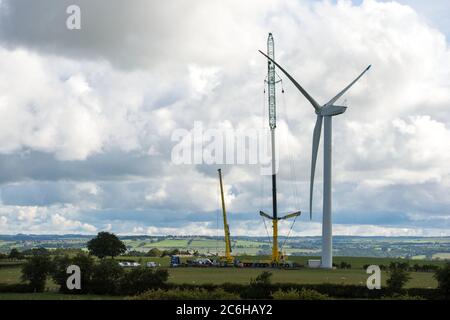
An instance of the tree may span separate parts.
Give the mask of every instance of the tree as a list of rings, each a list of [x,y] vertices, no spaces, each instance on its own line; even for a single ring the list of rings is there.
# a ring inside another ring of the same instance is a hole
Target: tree
[[[60,286],[59,291],[62,292],[66,292],[67,288],[66,283],[68,275],[66,271],[67,271],[67,267],[71,265],[72,263],[71,258],[67,255],[63,255],[65,256],[55,256],[53,260],[53,268],[51,273],[52,279],[53,277],[54,282]]]
[[[168,271],[164,269],[160,269],[154,270],[144,267],[140,267],[127,272],[124,276],[122,280],[121,287],[121,294],[134,295],[153,289],[158,289],[164,286],[167,280],[169,275]]]
[[[344,261],[343,261],[339,264],[339,268],[342,269],[351,269],[351,264],[348,263]]]
[[[272,273],[268,271],[265,271],[260,274],[254,279],[251,279],[250,284],[247,289],[243,293],[243,297],[247,299],[269,299],[271,296],[271,283]]]
[[[169,256],[170,254],[171,253],[167,250],[163,250],[160,256],[163,257]]]
[[[61,256],[55,256],[53,260],[53,269],[51,275],[53,279],[60,287],[59,292],[71,292],[84,293],[89,291],[94,265],[94,261],[92,257],[84,253],[79,253],[72,258],[67,255]],[[71,265],[75,265],[80,267],[81,275],[81,290],[68,290],[67,285],[67,279],[69,275],[67,272],[67,268]]]
[[[95,265],[94,263],[94,259],[90,256],[82,252],[73,257],[72,262],[73,264],[78,266],[80,267],[81,275],[81,287],[82,287],[81,291],[83,292],[87,292],[89,291]]]
[[[148,251],[147,256],[152,257],[160,257],[162,253],[158,248],[153,248]]]
[[[389,291],[396,293],[397,293],[401,292],[404,286],[411,278],[407,270],[404,265],[401,265],[391,264],[389,270],[389,279],[387,280],[387,284]]]
[[[111,233],[105,232],[100,232],[96,237],[87,242],[87,247],[90,253],[102,259],[105,257],[109,256],[112,258],[126,252],[126,247],[124,243],[115,235]]]
[[[109,259],[102,259],[98,264],[94,266],[91,281],[90,288],[93,293],[100,294],[116,294],[118,293],[121,280],[124,274],[124,271],[115,260]]]
[[[435,271],[434,277],[438,282],[438,287],[441,292],[447,297],[449,297],[450,295],[450,263],[447,263],[445,266]]]
[[[22,267],[22,281],[28,281],[31,287],[34,292],[40,292],[44,291],[47,277],[52,271],[52,261],[48,255],[37,255],[31,257]]]
[[[8,256],[9,259],[22,259],[23,256],[22,255],[18,250],[19,249],[13,248],[10,252]]]
[[[255,278],[257,279],[252,280],[253,283],[267,286],[271,284],[272,273],[268,271],[264,271]]]

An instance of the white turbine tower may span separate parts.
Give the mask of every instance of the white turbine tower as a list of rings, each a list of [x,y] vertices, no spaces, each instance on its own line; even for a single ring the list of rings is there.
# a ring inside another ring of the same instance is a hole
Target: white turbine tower
[[[324,125],[324,143],[323,198],[323,212],[322,235],[322,255],[321,268],[332,268],[332,219],[331,215],[332,207],[332,117],[344,113],[348,107],[333,105],[348,90],[370,69],[370,65],[353,81],[339,93],[327,103],[321,106],[302,88],[298,82],[273,60],[261,51],[260,52],[270,60],[292,81],[295,86],[312,105],[314,107],[317,118],[313,133],[312,157],[310,187],[310,217],[312,217],[312,203],[314,179],[318,148],[320,140],[321,131],[323,118],[325,118]]]

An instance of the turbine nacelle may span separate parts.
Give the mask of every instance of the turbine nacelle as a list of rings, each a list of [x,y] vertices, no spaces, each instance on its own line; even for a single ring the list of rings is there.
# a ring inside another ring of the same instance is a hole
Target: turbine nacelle
[[[345,112],[347,108],[346,106],[328,105],[324,105],[320,110],[318,114],[317,112],[315,113],[321,116],[335,116],[341,114]]]
[[[315,170],[316,162],[322,127],[323,117],[326,116],[335,116],[344,113],[348,107],[344,106],[338,106],[333,104],[337,101],[371,68],[371,64],[355,79],[327,103],[321,106],[294,78],[275,61],[260,50],[260,52],[278,67],[288,78],[301,93],[311,104],[315,110],[317,117],[313,133],[312,157],[311,168],[310,191],[310,216],[312,216],[312,208],[313,190]]]

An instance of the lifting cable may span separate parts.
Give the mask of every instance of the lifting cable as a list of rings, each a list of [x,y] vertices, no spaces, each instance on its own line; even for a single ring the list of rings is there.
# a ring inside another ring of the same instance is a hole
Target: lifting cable
[[[296,208],[300,208],[298,193],[299,195],[297,183],[298,180],[294,164],[294,158],[292,153],[289,148],[288,138],[284,140],[286,145],[289,162],[289,173],[291,176],[291,191],[294,197],[294,204]],[[285,117],[287,126],[289,131],[289,129],[291,126],[288,115],[286,104],[285,92],[283,82],[281,78],[282,96],[282,111]],[[298,216],[296,216],[290,226],[288,233],[279,249],[282,251],[293,229]],[[290,132],[288,131],[287,134]]]
[[[216,210],[216,250],[217,256],[220,256],[219,245],[220,238],[219,235],[219,216],[221,212],[221,210]],[[217,203],[221,203],[221,196],[220,185],[216,185],[216,191]]]
[[[266,116],[267,107],[266,102],[267,101],[266,96],[266,82],[267,76],[263,83],[262,112],[262,117],[261,130],[264,130],[265,126]],[[260,208],[263,209],[264,201],[266,193],[265,186],[265,182],[266,180],[264,175],[260,174],[260,188],[261,186],[260,195]],[[261,216],[262,221],[263,221],[268,240],[269,244],[271,244],[272,243],[265,219],[265,218]],[[265,144],[268,141],[264,141]],[[261,145],[262,141],[261,143],[260,141],[260,147]]]

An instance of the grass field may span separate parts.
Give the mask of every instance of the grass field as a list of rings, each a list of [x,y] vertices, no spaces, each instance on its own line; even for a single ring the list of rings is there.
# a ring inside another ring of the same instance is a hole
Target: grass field
[[[450,253],[438,253],[433,255],[433,259],[439,259],[443,260],[445,259],[450,260]]]
[[[155,242],[144,242],[132,240],[125,240],[126,245],[130,247],[134,250],[145,252],[153,248],[157,248],[161,250],[181,249],[184,250],[195,250],[201,253],[214,252],[223,252],[225,249],[223,241],[219,240],[197,238],[192,240],[184,239],[166,239]],[[256,254],[267,244],[263,242],[244,240],[233,240],[232,243],[233,251],[240,254]],[[288,245],[286,246],[287,252],[291,250]]]
[[[417,265],[430,264],[440,266],[444,265],[446,261],[432,260],[407,260],[400,258],[384,258],[362,257],[333,257],[334,263],[338,264],[344,261],[351,264],[352,269],[362,269],[365,264],[373,265],[389,265],[390,262],[403,262],[408,261],[410,265],[419,264]],[[169,266],[170,261],[169,257],[120,257],[121,260],[131,260],[145,263],[149,261],[153,261],[161,264],[161,266],[165,267]],[[308,259],[321,259],[317,256],[291,256],[286,259],[306,266]],[[242,261],[266,261],[270,258],[263,256],[259,256],[250,255],[246,256],[238,256],[238,259]],[[184,257],[182,260],[186,260]]]
[[[338,284],[346,284],[365,285],[368,276],[364,270],[354,270],[356,269],[345,270],[300,269],[302,270],[270,270],[273,274],[273,282],[288,283],[315,284],[325,283]],[[221,268],[215,269],[203,268],[181,268],[177,269],[170,269],[170,276],[169,281],[175,283],[187,283],[200,284],[211,283],[218,284],[227,282],[240,283],[249,283],[251,278],[255,278],[263,270],[259,269],[237,269],[231,268],[227,269]],[[425,273],[411,272],[412,279],[406,285],[407,288],[437,288],[437,283],[432,273]],[[384,271],[382,274],[383,286],[387,277]]]
[[[320,284],[320,283],[365,285],[367,275],[362,269],[338,270],[302,269],[300,270],[270,270],[273,274],[273,282],[286,283]],[[250,279],[255,278],[263,269],[210,268],[170,268],[170,273],[169,282],[180,284],[186,283],[197,284],[202,284],[209,283],[218,284],[228,282],[246,284],[250,282]],[[70,295],[57,293],[58,288],[52,280],[48,280],[46,287],[47,292],[41,293],[27,293],[23,294],[13,293],[0,293],[0,300],[117,300],[122,299],[125,297],[115,296],[89,295]],[[423,273],[411,272],[412,279],[406,285],[407,288],[437,288],[437,283],[432,273]],[[0,282],[5,283],[16,283],[20,282],[20,267],[6,267],[0,268]],[[385,285],[387,276],[385,272],[382,273],[382,284]]]
[[[43,293],[0,293],[0,301],[3,300],[121,300],[125,297],[116,296],[96,295],[86,295],[64,294],[53,292],[45,292]]]
[[[368,276],[363,268],[365,264],[387,265],[392,261],[406,261],[402,259],[375,258],[335,257],[334,261],[338,264],[342,261],[352,264],[352,269],[340,270],[342,269],[333,270],[311,269],[305,268],[297,270],[291,270],[269,269],[273,275],[273,282],[311,284],[327,283],[338,284],[357,284],[364,285]],[[240,283],[249,283],[251,279],[256,277],[261,272],[268,269],[244,268],[191,268],[181,267],[179,268],[169,268],[170,277],[169,282],[180,284],[185,283],[193,283],[198,284],[211,283],[218,284],[227,282]],[[433,277],[433,273],[419,272],[411,272],[412,279],[407,283],[406,287],[425,288],[437,288],[437,282]],[[21,274],[20,266],[9,266],[3,265],[0,269],[0,283],[6,283],[8,284],[19,283]],[[159,263],[166,268],[169,264],[169,258],[137,257],[127,257],[122,259],[139,261],[142,263],[149,261],[154,261]],[[409,263],[423,264],[428,263],[438,265],[444,265],[443,261],[436,261],[414,260]],[[291,260],[302,264],[306,264],[309,257],[292,257]],[[57,290],[57,287],[50,278],[47,282],[47,288],[51,291]],[[241,257],[241,260],[264,260],[264,257],[258,257],[251,256],[247,257]],[[387,278],[387,274],[383,271],[382,276],[383,285]]]

